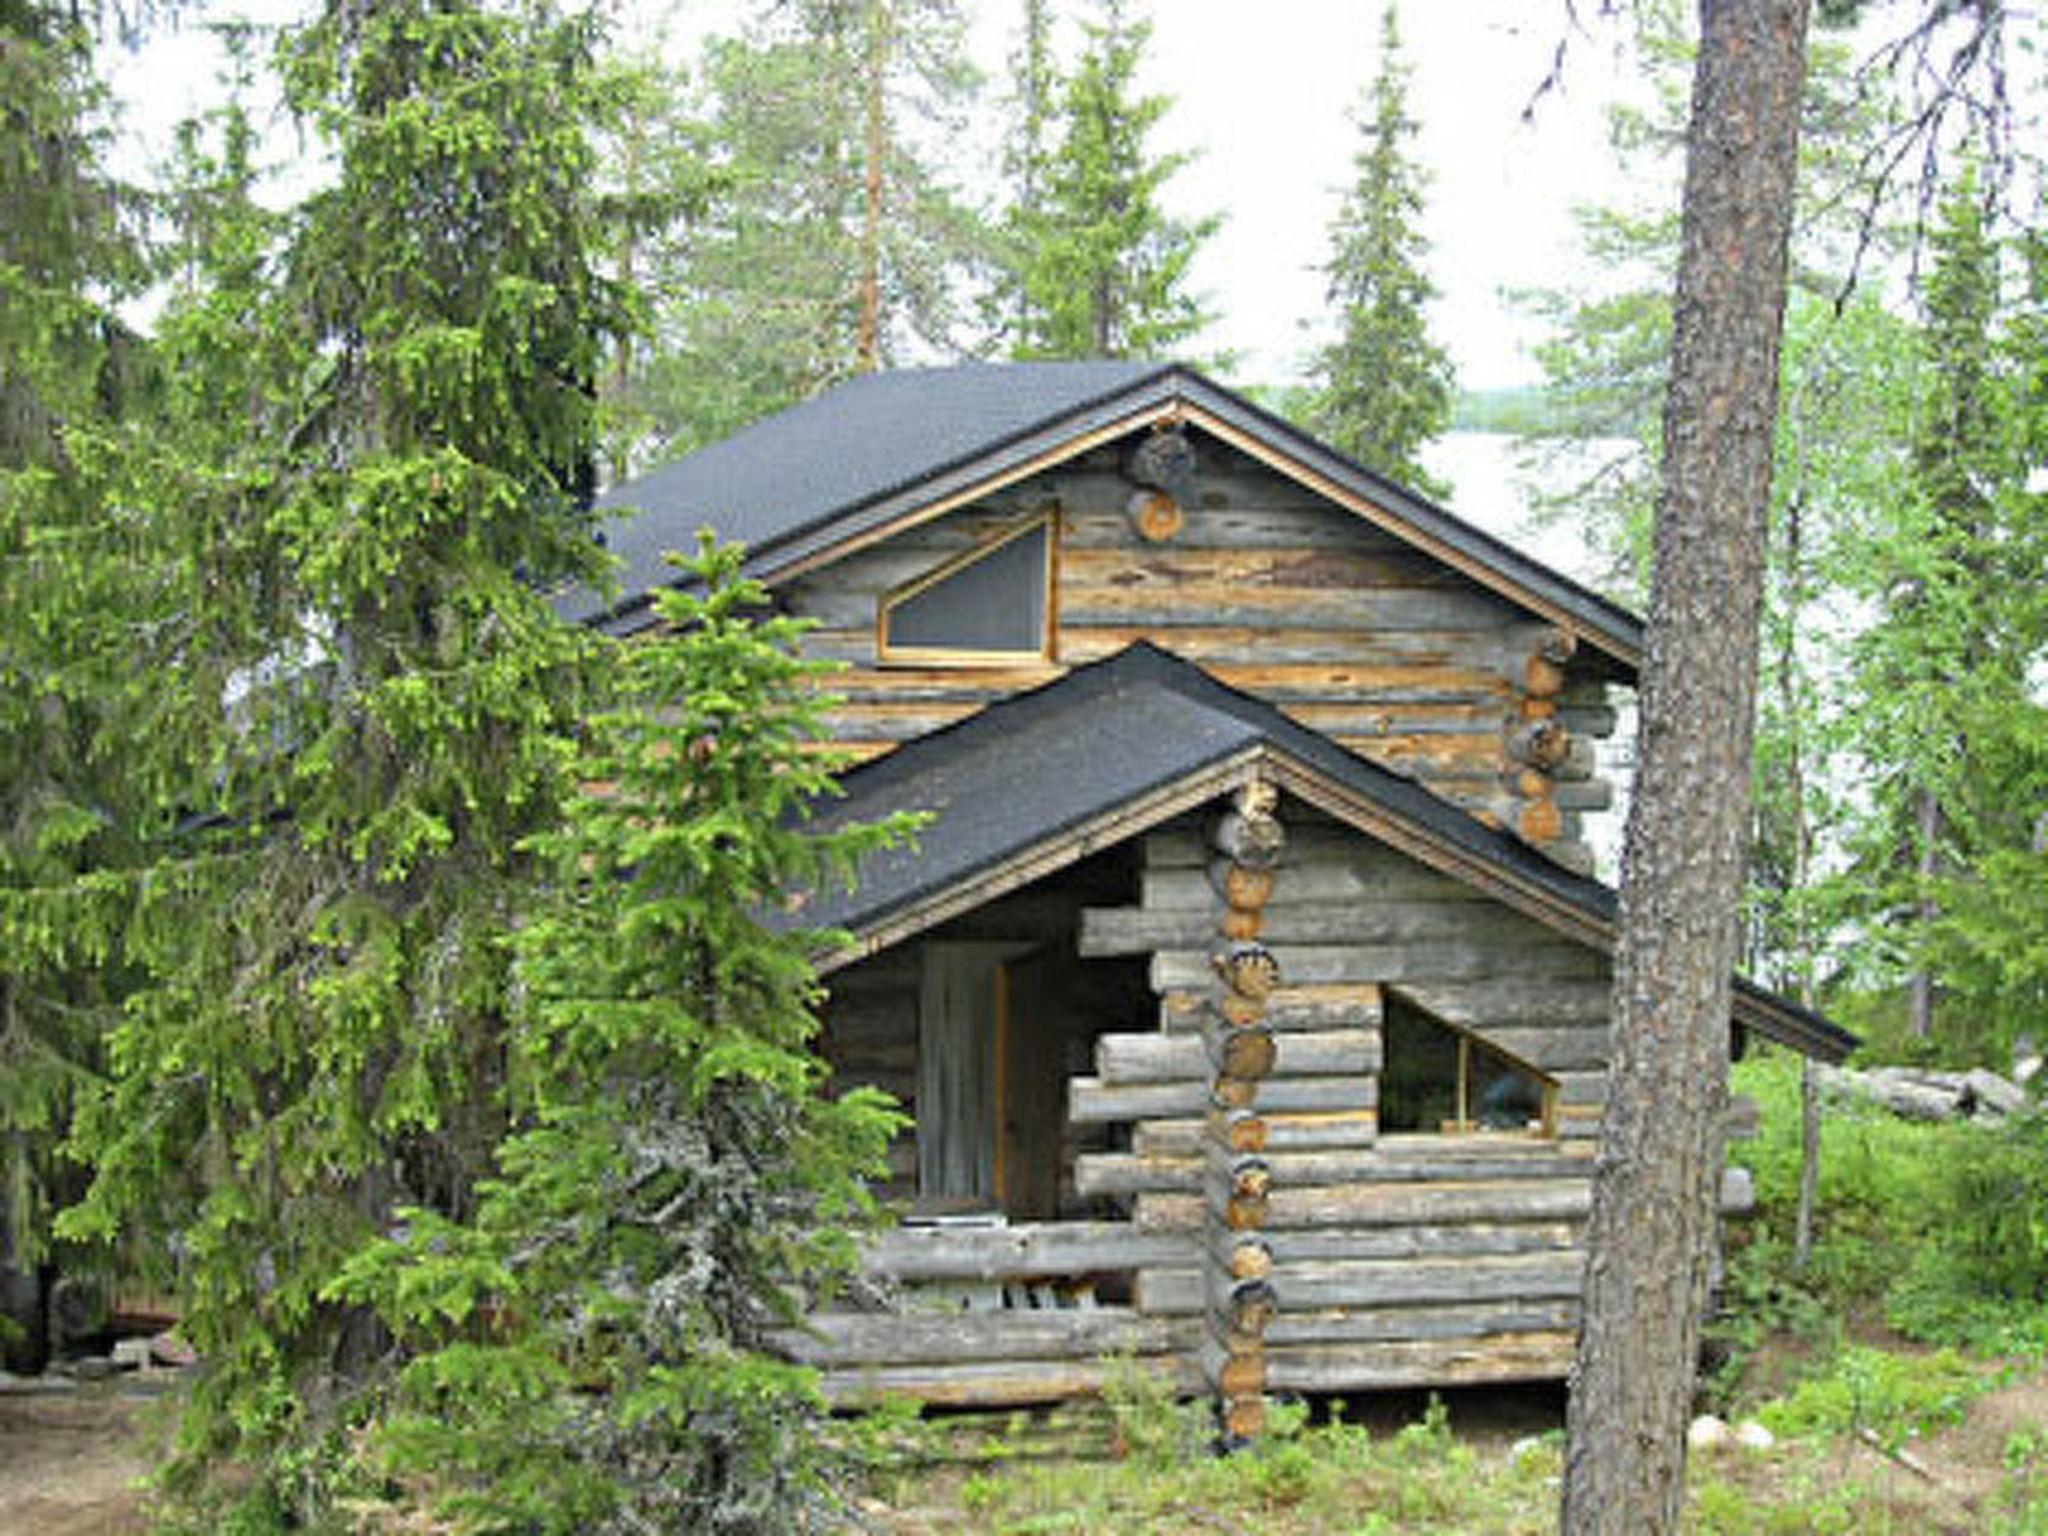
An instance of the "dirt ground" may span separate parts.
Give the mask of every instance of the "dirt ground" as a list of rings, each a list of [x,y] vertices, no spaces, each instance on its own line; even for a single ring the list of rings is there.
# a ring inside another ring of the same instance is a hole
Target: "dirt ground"
[[[54,1390],[0,1391],[0,1536],[130,1536],[146,1529],[137,1482],[149,1465],[141,1423],[159,1393],[131,1382],[113,1381]]]

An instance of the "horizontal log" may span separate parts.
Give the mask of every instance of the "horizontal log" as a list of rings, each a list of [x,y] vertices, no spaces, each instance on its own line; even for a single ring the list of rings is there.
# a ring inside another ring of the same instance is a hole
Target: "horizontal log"
[[[1059,567],[1063,587],[1114,587],[1134,596],[1148,595],[1175,607],[1182,591],[1219,584],[1251,591],[1354,593],[1375,588],[1456,588],[1464,580],[1427,555],[1412,549],[1287,547],[1281,540],[1265,547],[1232,549],[1191,547],[1177,542],[1170,548],[1135,548],[1127,540],[1122,548],[1065,550]]]
[[[1413,980],[1470,980],[1519,976],[1549,979],[1606,975],[1608,959],[1598,952],[1560,938],[1522,944],[1495,943],[1484,938],[1434,939],[1404,943],[1272,944],[1280,975],[1291,985],[1352,982],[1404,983]],[[1153,991],[1194,990],[1207,984],[1212,966],[1208,953],[1196,950],[1156,950],[1148,971]]]
[[[841,669],[810,681],[810,689],[854,703],[977,703],[1042,686],[1063,676],[1069,668],[1055,663],[964,668],[941,668],[857,666]]]
[[[1377,984],[1368,982],[1280,986],[1266,999],[1258,1021],[1277,1032],[1363,1029],[1376,1031],[1383,1016],[1383,995]],[[1162,995],[1159,1008],[1160,1028],[1170,1033],[1201,1032],[1213,1017],[1211,1004],[1214,988],[1206,986],[1198,989],[1172,991]]]
[[[1167,649],[1172,649],[1175,626],[1284,626],[1291,629],[1361,629],[1470,631],[1497,622],[1513,611],[1506,602],[1474,589],[1382,586],[1359,590],[1243,585],[1214,579],[1189,581],[1168,588],[1156,583],[1119,584],[1068,579],[1064,570],[1059,597],[1063,638],[1069,627],[1130,626],[1146,629]],[[815,609],[824,622],[837,623],[855,611],[858,603],[833,602],[826,596]]]
[[[938,1313],[827,1313],[810,1315],[800,1326],[775,1330],[767,1342],[775,1352],[800,1363],[823,1367],[902,1364],[953,1364],[1005,1360],[1089,1359],[1100,1355],[1161,1353],[1186,1343],[1186,1332],[1170,1329],[1159,1315],[1146,1315],[1127,1308],[1098,1307],[1042,1310],[1000,1309]]]
[[[1436,1017],[1459,1028],[1478,1031],[1511,1026],[1593,1026],[1605,1031],[1611,1014],[1611,981],[1605,973],[1581,977],[1555,978],[1523,977],[1455,981],[1419,980],[1403,985],[1404,995]]]
[[[1271,1252],[1276,1268],[1295,1263],[1324,1263],[1348,1261],[1466,1258],[1563,1251],[1576,1248],[1582,1241],[1583,1223],[1566,1221],[1549,1223],[1457,1224],[1435,1227],[1282,1229],[1261,1231],[1257,1239]],[[1226,1264],[1235,1236],[1210,1234],[1209,1251],[1214,1261]]]
[[[1570,1179],[1499,1180],[1394,1183],[1308,1188],[1277,1186],[1268,1199],[1265,1226],[1275,1231],[1297,1228],[1503,1222],[1551,1222],[1582,1219],[1590,1209],[1590,1176]],[[1722,1188],[1723,1211],[1739,1215],[1753,1203],[1753,1188],[1744,1169],[1724,1169]],[[1137,1213],[1141,1225],[1146,1223],[1147,1212]]]
[[[1191,1349],[1163,1354],[1102,1360],[1001,1361],[943,1365],[864,1366],[831,1369],[821,1373],[820,1386],[828,1402],[836,1408],[858,1408],[898,1397],[942,1407],[1014,1407],[1102,1396],[1107,1385],[1134,1370],[1152,1376],[1174,1393],[1192,1394],[1204,1388]]]
[[[1227,679],[1232,667],[1298,666],[1311,671],[1325,665],[1403,670],[1419,667],[1472,677],[1476,686],[1497,687],[1510,681],[1497,664],[1503,629],[1482,626],[1465,629],[1439,625],[1426,630],[1385,630],[1354,623],[1346,625],[1216,625],[1199,622],[1200,616],[1185,615],[1169,629],[1132,624],[1079,624],[1063,611],[1060,650],[1061,659],[1073,665],[1103,659],[1141,640],[1154,643]],[[865,637],[872,644],[872,631],[845,636],[849,644]],[[809,641],[824,638],[814,631]]]
[[[1378,895],[1334,896],[1313,902],[1297,902],[1283,875],[1280,896],[1263,909],[1259,936],[1268,945],[1380,944],[1426,940],[1448,942],[1488,938],[1504,944],[1560,943],[1543,926],[1505,906],[1461,900],[1440,902]],[[1077,950],[1084,958],[1134,955],[1172,949],[1195,949],[1214,941],[1215,919],[1208,910],[1120,908],[1083,908]]]
[[[1548,1226],[1582,1220],[1590,1207],[1590,1178],[1577,1180],[1466,1182],[1275,1190],[1268,1199],[1262,1231],[1282,1257],[1302,1251],[1314,1232],[1345,1232],[1349,1229],[1427,1228],[1457,1224],[1523,1224]],[[1197,1233],[1205,1224],[1208,1208],[1201,1194],[1161,1193],[1136,1196],[1131,1224],[1147,1235]],[[1732,1167],[1723,1171],[1720,1206],[1724,1215],[1739,1216],[1754,1208],[1754,1185],[1747,1169]],[[1348,1236],[1329,1239],[1332,1244],[1352,1241]]]
[[[1271,1153],[1373,1145],[1377,1137],[1377,1115],[1369,1111],[1341,1111],[1284,1113],[1257,1110],[1214,1131],[1206,1118],[1152,1120],[1139,1123],[1133,1129],[1133,1151],[1155,1155],[1198,1155],[1205,1151],[1213,1134],[1232,1150]]]
[[[1527,1302],[1577,1300],[1585,1266],[1585,1252],[1575,1249],[1502,1257],[1380,1262],[1277,1262],[1270,1281],[1276,1321],[1289,1314],[1351,1308],[1448,1306],[1507,1301]],[[1141,1272],[1141,1308],[1149,1315],[1164,1317],[1210,1313],[1227,1322],[1234,1314],[1234,1298],[1241,1285],[1213,1266],[1148,1269]]]
[[[1069,1118],[1079,1124],[1176,1118],[1207,1111],[1212,1103],[1207,1084],[1199,1080],[1112,1086],[1093,1076],[1069,1079]],[[1275,1112],[1373,1109],[1377,1107],[1377,1077],[1365,1076],[1274,1078],[1259,1086],[1256,1100],[1261,1109]]]
[[[1377,1146],[1303,1151],[1265,1151],[1259,1155],[1270,1176],[1273,1190],[1294,1190],[1342,1185],[1421,1185],[1450,1182],[1582,1179],[1591,1176],[1590,1158],[1551,1142],[1540,1142],[1551,1151],[1543,1157],[1504,1156],[1434,1163],[1383,1155]],[[1198,1149],[1175,1153],[1104,1152],[1079,1154],[1075,1163],[1076,1190],[1086,1196],[1202,1190],[1208,1153]]]
[[[901,1226],[864,1240],[861,1250],[862,1271],[902,1281],[992,1281],[1069,1276],[1180,1261],[1191,1252],[1186,1237],[1140,1231],[1126,1222],[1050,1222],[981,1228]]]
[[[1095,1041],[1096,1074],[1108,1085],[1204,1079],[1215,1064],[1202,1036],[1187,1034],[1104,1034]],[[1377,1030],[1351,1029],[1286,1034],[1276,1038],[1272,1075],[1361,1075],[1379,1070],[1380,1040]]]
[[[1348,1392],[1416,1387],[1472,1385],[1501,1382],[1555,1380],[1568,1376],[1577,1346],[1574,1330],[1501,1335],[1483,1338],[1267,1349],[1269,1389],[1275,1392]]]
[[[1281,1313],[1268,1327],[1263,1342],[1272,1347],[1442,1339],[1483,1339],[1494,1335],[1577,1329],[1581,1304],[1574,1298],[1438,1306],[1344,1307]]]

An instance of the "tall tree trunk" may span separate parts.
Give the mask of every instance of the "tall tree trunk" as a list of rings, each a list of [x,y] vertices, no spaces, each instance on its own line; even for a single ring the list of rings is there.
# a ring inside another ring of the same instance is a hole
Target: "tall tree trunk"
[[[1561,1522],[1565,1535],[1654,1536],[1677,1529],[1698,1336],[1716,1230],[1732,965],[1736,956],[1751,759],[1765,515],[1770,485],[1786,263],[1809,0],[1702,0],[1655,554],[1637,779],[1626,837],[1616,969],[1614,1057],[1595,1178],[1581,1341],[1572,1386]]]
[[[855,371],[868,374],[879,367],[882,296],[881,261],[887,140],[885,86],[890,45],[888,0],[869,0],[864,37],[865,109],[864,170],[864,210],[860,246],[859,306]]]
[[[1916,906],[1918,941],[1924,946],[1929,931],[1939,916],[1939,906],[1932,893],[1933,881],[1941,871],[1941,845],[1947,831],[1946,817],[1939,798],[1933,789],[1922,787],[1916,794],[1915,819],[1919,845],[1916,867],[1920,892]],[[1934,976],[1924,954],[1916,960],[1909,982],[1909,1021],[1912,1034],[1920,1040],[1931,1040],[1937,988]]]

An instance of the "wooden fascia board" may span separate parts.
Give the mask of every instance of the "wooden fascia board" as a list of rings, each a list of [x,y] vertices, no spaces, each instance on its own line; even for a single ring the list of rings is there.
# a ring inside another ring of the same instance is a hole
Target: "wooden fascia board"
[[[1072,864],[1101,849],[1123,841],[1236,788],[1258,773],[1264,749],[1255,745],[1232,754],[1203,769],[1049,837],[1002,862],[856,931],[853,944],[818,958],[816,969],[821,976],[878,952]]]

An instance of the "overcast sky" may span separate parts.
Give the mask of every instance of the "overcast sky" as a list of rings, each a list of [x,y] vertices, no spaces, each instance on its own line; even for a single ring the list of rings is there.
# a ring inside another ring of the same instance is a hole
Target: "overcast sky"
[[[1177,99],[1156,135],[1157,146],[1198,152],[1170,190],[1181,210],[1224,213],[1226,222],[1201,259],[1195,280],[1221,318],[1203,349],[1235,352],[1240,381],[1277,382],[1293,374],[1311,343],[1302,327],[1322,309],[1322,283],[1315,271],[1358,138],[1350,118],[1375,70],[1380,8],[1376,0],[1139,0],[1131,8],[1156,26],[1146,84]],[[1534,324],[1508,306],[1503,289],[1565,281],[1576,263],[1569,208],[1616,186],[1602,130],[1602,104],[1623,84],[1611,34],[1573,37],[1565,89],[1546,97],[1529,121],[1524,113],[1568,25],[1563,0],[1403,0],[1401,21],[1429,186],[1430,271],[1442,295],[1432,320],[1468,387],[1532,380]],[[211,96],[215,71],[202,32],[188,24],[182,34],[159,38],[143,56],[115,58],[115,89],[128,102],[130,147],[137,156],[161,155],[171,125]],[[976,51],[992,77],[999,72],[1017,30],[1020,0],[968,0]],[[674,7],[674,28],[686,34],[732,7],[702,0]],[[262,0],[254,5],[205,7],[207,18],[247,10],[277,18],[296,9],[291,0]]]

